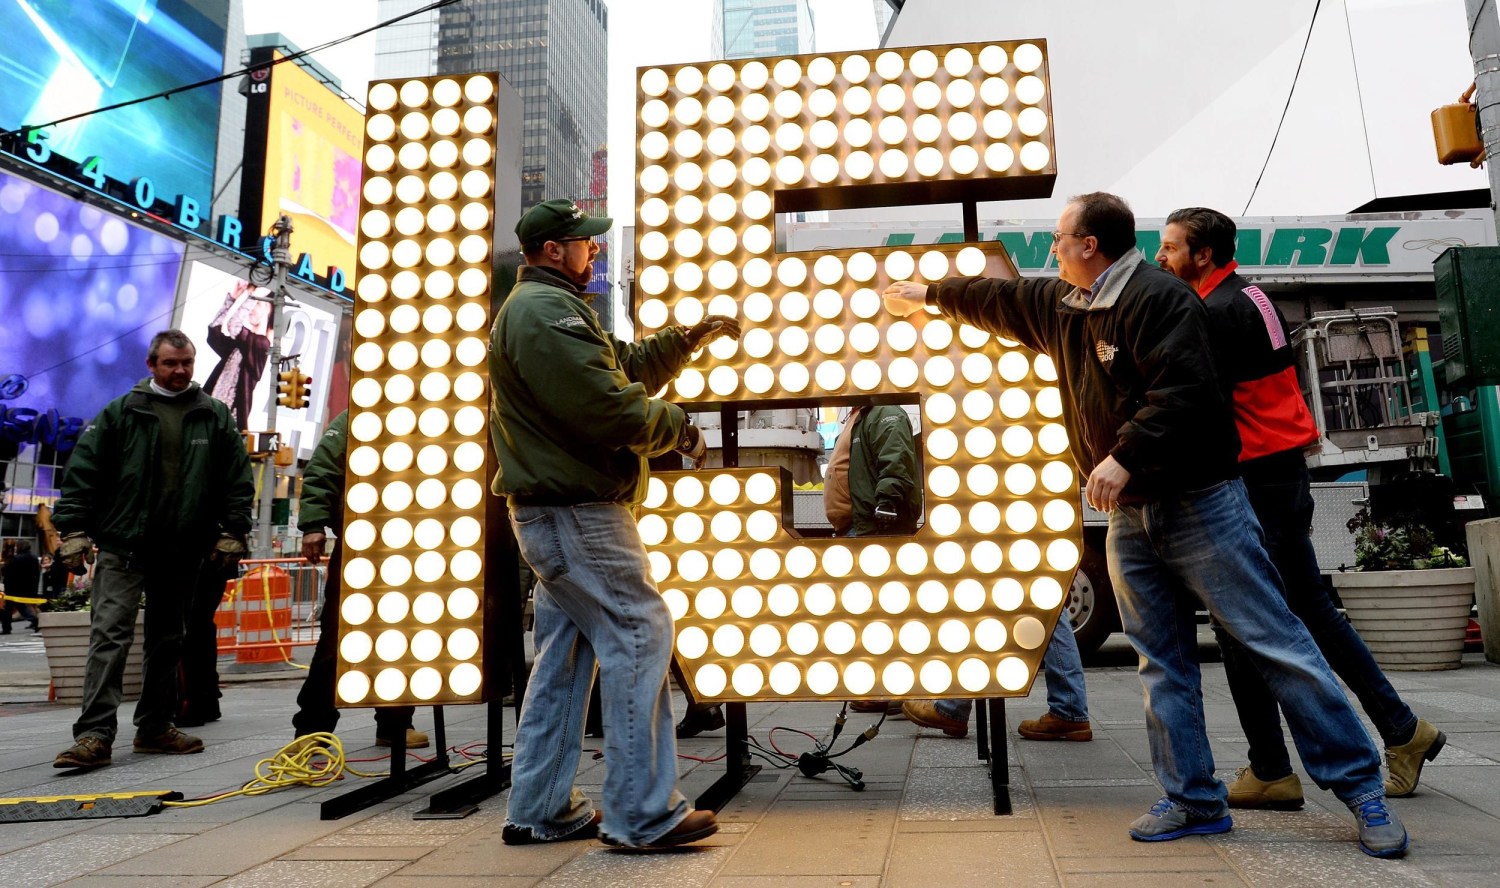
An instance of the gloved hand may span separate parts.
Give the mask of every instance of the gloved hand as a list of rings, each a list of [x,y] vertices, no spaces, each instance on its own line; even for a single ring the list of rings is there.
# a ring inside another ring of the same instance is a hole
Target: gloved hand
[[[86,572],[86,564],[92,564],[95,559],[93,541],[82,531],[65,535],[57,551],[57,556],[72,574],[82,574]]]
[[[226,533],[220,536],[209,555],[209,560],[214,566],[227,572],[236,570],[240,561],[248,552],[248,548],[244,538],[238,535]]]
[[[324,554],[326,533],[316,531],[307,533],[302,536],[301,554],[307,560],[309,564],[316,565],[321,561]]]
[[[737,339],[741,336],[741,326],[737,318],[720,315],[709,315],[688,330],[686,335],[691,351],[696,351],[701,347],[724,335]]]
[[[873,516],[876,531],[882,534],[895,533],[899,520],[899,513],[893,505],[877,503]]]
[[[707,455],[707,449],[706,442],[700,430],[695,426],[689,424],[684,427],[684,437],[677,450],[692,461],[692,467],[694,471],[701,469],[706,461]]]

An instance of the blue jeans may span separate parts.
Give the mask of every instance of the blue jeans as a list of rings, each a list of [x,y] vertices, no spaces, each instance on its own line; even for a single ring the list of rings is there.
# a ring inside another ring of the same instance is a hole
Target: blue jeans
[[[539,579],[534,592],[536,654],[516,735],[507,820],[543,839],[556,839],[583,827],[593,815],[593,803],[573,785],[582,748],[585,713],[596,671],[601,674],[606,774],[603,790],[604,832],[625,845],[645,845],[665,835],[693,810],[677,788],[676,746],[667,671],[673,647],[673,619],[649,577],[646,553],[630,511],[620,504],[598,503],[572,506],[513,505],[509,511],[522,554]]]
[[[1294,459],[1246,467],[1245,481],[1249,499],[1264,532],[1269,554],[1284,583],[1288,608],[1304,623],[1334,672],[1349,686],[1388,747],[1410,742],[1418,720],[1379,668],[1360,635],[1332,603],[1309,535],[1314,508],[1307,467],[1298,453],[1289,454]],[[1263,780],[1276,780],[1293,773],[1282,731],[1275,697],[1243,647],[1216,624],[1214,629],[1224,654],[1226,675],[1249,746],[1249,761],[1255,774]]]
[[[1305,627],[1290,613],[1242,482],[1238,479],[1141,506],[1119,506],[1111,512],[1106,552],[1124,631],[1139,655],[1139,672],[1145,692],[1148,736],[1155,772],[1167,796],[1201,817],[1221,816],[1227,808],[1227,789],[1214,775],[1214,763],[1206,730],[1196,649],[1195,605],[1201,604],[1250,654],[1283,708],[1303,762],[1318,787],[1332,790],[1346,805],[1384,796],[1378,753]]]
[[[1066,720],[1085,722],[1089,719],[1085,681],[1081,657],[1069,619],[1064,613],[1058,621],[1043,659],[1043,664],[1047,693],[1048,709],[1053,715]],[[967,721],[972,711],[972,700],[937,700],[934,708],[947,717]]]

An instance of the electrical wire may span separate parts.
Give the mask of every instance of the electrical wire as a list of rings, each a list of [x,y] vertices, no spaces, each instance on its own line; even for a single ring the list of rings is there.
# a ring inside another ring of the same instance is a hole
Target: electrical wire
[[[1250,206],[1268,167],[1289,109],[1307,53],[1321,6],[1321,0],[1316,0],[1304,43],[1283,110],[1261,170],[1255,182],[1244,209],[1240,215],[1244,216],[1248,214]]]
[[[48,128],[108,111],[116,110],[158,99],[169,99],[173,95],[216,84],[279,64],[290,62],[333,47],[418,15],[438,10],[460,0],[435,0],[437,1],[364,29],[311,48],[286,55],[269,62],[248,67],[192,83],[170,88],[156,93],[81,112],[41,124],[25,125],[16,130],[7,130],[0,133],[7,135]]]

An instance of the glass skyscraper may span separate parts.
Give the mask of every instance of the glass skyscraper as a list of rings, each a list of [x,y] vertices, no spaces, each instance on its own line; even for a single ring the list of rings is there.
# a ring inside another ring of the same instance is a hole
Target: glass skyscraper
[[[811,11],[808,0],[713,0],[712,58],[743,58],[810,53],[816,51]]]

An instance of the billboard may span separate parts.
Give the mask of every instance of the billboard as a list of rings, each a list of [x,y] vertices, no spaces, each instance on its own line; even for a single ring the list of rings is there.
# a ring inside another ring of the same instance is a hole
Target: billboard
[[[242,214],[251,230],[267,230],[279,214],[287,214],[293,222],[292,257],[309,254],[312,268],[320,275],[330,266],[343,269],[347,285],[352,279],[361,177],[363,115],[298,64],[286,62],[270,69],[269,85],[264,92],[252,91],[249,115],[260,122],[247,124],[247,172]],[[254,59],[260,61],[262,52],[280,60],[282,53],[262,48],[255,51]],[[264,146],[254,139],[260,126],[264,126]],[[258,166],[263,170],[259,177],[253,175]]]
[[[228,405],[240,430],[263,431],[270,429],[268,409],[276,369],[267,365],[272,341],[270,290],[196,259],[190,263],[180,298],[181,310],[177,326],[193,340],[198,351],[194,379],[212,396]],[[294,291],[287,319],[287,336],[280,346],[283,356],[297,356],[301,370],[312,377],[309,407],[297,411],[278,407],[276,429],[287,444],[297,432],[299,458],[310,458],[322,427],[328,418],[326,393],[338,343],[340,312],[335,306]]]
[[[222,71],[228,4],[218,0],[0,0],[0,32],[5,35],[4,65],[0,65],[0,127],[10,129],[47,122],[219,75]],[[98,155],[105,174],[127,181],[139,176],[150,176],[160,194],[212,195],[221,90],[219,83],[172,96],[98,114],[56,127],[48,133],[51,150],[81,163]]]
[[[70,451],[82,426],[106,404],[149,374],[145,362],[151,335],[172,325],[173,299],[185,249],[181,243],[132,224],[119,217],[17,177],[0,172],[0,439],[14,445],[55,444],[60,451]]]

